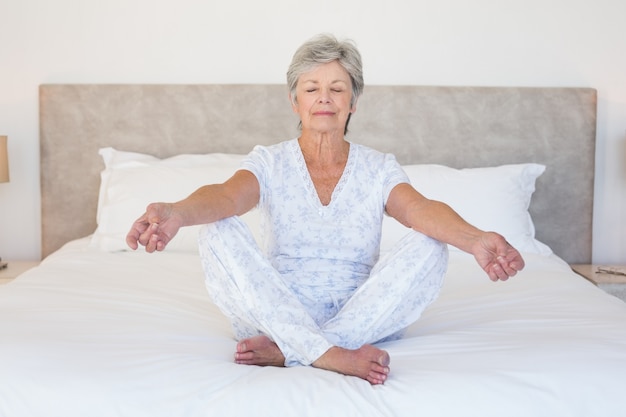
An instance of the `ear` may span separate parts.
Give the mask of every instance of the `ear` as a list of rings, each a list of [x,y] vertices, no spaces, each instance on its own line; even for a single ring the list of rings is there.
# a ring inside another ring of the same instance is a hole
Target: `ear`
[[[288,95],[290,103],[291,103],[292,109],[296,115],[298,112],[298,105],[296,100],[294,96],[290,93]]]
[[[358,98],[357,98],[352,105],[351,110],[350,108],[350,113],[354,114],[356,112],[357,108],[357,104]]]

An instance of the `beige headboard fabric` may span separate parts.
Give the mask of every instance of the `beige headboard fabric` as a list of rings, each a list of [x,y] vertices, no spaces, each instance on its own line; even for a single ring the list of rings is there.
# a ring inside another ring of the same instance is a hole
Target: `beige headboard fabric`
[[[587,263],[591,261],[592,218],[596,115],[596,90],[586,88],[440,87],[418,86],[366,86],[350,125],[349,139],[396,155],[401,163],[436,163],[458,168],[532,162],[547,165],[547,171],[540,177],[530,210],[537,229],[537,238],[552,247],[555,252],[570,263]],[[42,215],[42,255],[46,256],[69,240],[91,234],[96,228],[96,208],[102,163],[97,149],[107,146],[165,157],[177,154],[215,152],[248,153],[255,144],[269,144],[296,137],[298,120],[292,112],[285,85],[42,85],[40,89],[40,120]]]

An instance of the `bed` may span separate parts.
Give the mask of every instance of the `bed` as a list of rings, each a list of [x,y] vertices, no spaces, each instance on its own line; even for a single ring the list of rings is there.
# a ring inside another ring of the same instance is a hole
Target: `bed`
[[[285,85],[44,85],[40,87],[40,116],[43,262],[0,289],[0,416],[15,417],[60,416],[219,416],[268,415],[295,416],[617,416],[626,414],[626,305],[570,270],[569,263],[590,263],[596,111],[596,91],[586,88],[367,86],[351,124],[348,139],[396,154],[415,186],[428,196],[446,201],[473,223],[503,233],[524,255],[527,268],[508,282],[491,283],[469,255],[450,247],[450,263],[441,294],[401,340],[381,345],[391,354],[391,377],[382,387],[359,379],[309,367],[277,368],[233,364],[235,342],[230,325],[206,295],[193,227],[181,232],[168,251],[156,254],[125,250],[123,236],[148,201],[179,198],[205,182],[220,181],[236,169],[242,156],[256,144],[270,144],[297,136],[297,121],[289,106]],[[403,227],[385,218],[381,252],[407,232]],[[244,217],[254,232],[258,226],[254,211]]]

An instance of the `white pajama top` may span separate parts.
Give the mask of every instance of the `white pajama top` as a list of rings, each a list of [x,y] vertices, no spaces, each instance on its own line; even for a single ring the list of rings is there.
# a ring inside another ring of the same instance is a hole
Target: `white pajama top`
[[[382,218],[389,194],[396,185],[410,181],[393,155],[383,153],[362,145],[351,143],[347,164],[327,206],[321,203],[311,179],[297,138],[271,146],[256,146],[242,164],[242,168],[253,173],[259,182],[262,244],[266,256],[295,292],[305,288],[314,297],[315,288],[325,289],[326,294],[331,287],[336,290],[335,296],[340,299],[349,296],[369,275],[379,256]]]

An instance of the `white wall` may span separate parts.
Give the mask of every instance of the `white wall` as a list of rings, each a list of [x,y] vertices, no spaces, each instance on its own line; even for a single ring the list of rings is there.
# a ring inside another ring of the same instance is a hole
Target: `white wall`
[[[364,57],[366,84],[488,85],[511,86],[582,86],[598,88],[599,99],[594,246],[595,262],[626,263],[626,23],[626,3],[622,0],[443,0],[431,1],[409,0],[325,0],[299,3],[286,0],[233,0],[226,2],[191,0],[2,0],[0,7],[0,132],[9,136],[11,183],[0,185],[0,256],[9,259],[38,259],[40,255],[40,224],[38,110],[38,85],[44,83],[281,83],[292,54],[298,45],[318,32],[330,32],[355,39]]]

